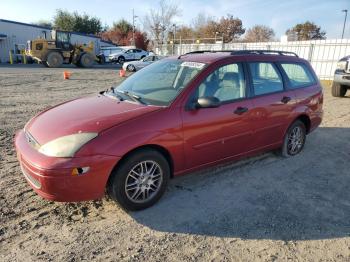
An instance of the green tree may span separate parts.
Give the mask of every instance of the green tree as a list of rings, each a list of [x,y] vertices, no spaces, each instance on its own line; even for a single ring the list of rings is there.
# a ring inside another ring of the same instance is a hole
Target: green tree
[[[54,18],[54,27],[57,29],[71,31],[79,32],[89,34],[96,34],[102,31],[102,24],[100,19],[95,17],[90,16],[86,14],[81,15],[76,11],[72,13],[68,11],[60,9],[58,9]]]
[[[122,19],[118,21],[113,23],[113,30],[119,30],[120,33],[124,35],[126,35],[131,31],[132,33],[133,28],[132,24],[125,20],[126,19]]]
[[[295,39],[301,41],[304,40],[311,40],[322,39],[326,39],[326,32],[322,30],[321,31],[321,27],[312,22],[308,21],[302,24],[298,24],[291,28],[286,31],[286,34],[292,38],[297,38]]]

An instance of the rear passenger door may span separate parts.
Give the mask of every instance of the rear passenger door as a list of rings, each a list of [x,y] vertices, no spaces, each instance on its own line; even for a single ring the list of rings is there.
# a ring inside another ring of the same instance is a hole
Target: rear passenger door
[[[250,72],[251,92],[253,96],[252,101],[254,107],[252,115],[252,119],[254,124],[254,142],[256,149],[261,148],[268,148],[271,146],[275,146],[283,141],[284,131],[291,121],[292,113],[296,105],[296,99],[293,91],[286,90],[285,83],[278,66],[272,62],[259,61],[255,62],[248,62],[248,68]]]

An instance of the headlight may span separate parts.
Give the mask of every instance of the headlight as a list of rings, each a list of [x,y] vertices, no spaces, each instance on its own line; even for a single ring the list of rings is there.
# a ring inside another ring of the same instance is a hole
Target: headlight
[[[337,64],[337,69],[344,70],[346,70],[347,61],[339,61]]]
[[[78,134],[69,135],[58,138],[51,141],[43,145],[39,148],[39,152],[40,152],[45,155],[53,157],[73,157],[74,154],[85,144],[89,141],[96,137],[99,134],[95,133],[76,133]]]

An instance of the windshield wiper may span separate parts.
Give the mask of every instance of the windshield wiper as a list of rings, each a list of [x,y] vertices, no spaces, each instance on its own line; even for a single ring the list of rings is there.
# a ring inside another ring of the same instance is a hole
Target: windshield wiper
[[[141,104],[145,104],[147,103],[143,102],[141,97],[136,95],[136,94],[131,93],[128,91],[121,90],[117,90],[115,91],[123,94],[127,96],[132,99],[132,100],[140,103]]]
[[[125,100],[124,99],[122,96],[115,92],[115,88],[114,87],[110,87],[112,88],[105,90],[107,91],[100,91],[99,94],[104,95],[106,95],[107,94],[108,96],[108,91],[111,90],[113,94],[113,95],[119,99],[121,101]],[[109,96],[111,96],[110,94]]]

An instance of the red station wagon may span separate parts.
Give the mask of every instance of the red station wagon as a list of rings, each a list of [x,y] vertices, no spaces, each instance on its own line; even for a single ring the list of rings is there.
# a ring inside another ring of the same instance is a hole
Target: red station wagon
[[[129,77],[118,86],[95,95],[77,99],[58,105],[36,115],[16,134],[15,144],[21,168],[26,179],[38,194],[49,200],[70,202],[97,199],[103,197],[105,191],[126,210],[140,210],[153,205],[163,194],[170,178],[199,169],[257,154],[278,148],[283,156],[297,155],[304,147],[306,136],[321,123],[323,98],[322,88],[310,64],[292,52],[252,50],[247,51],[201,51],[164,59],[152,64]]]

